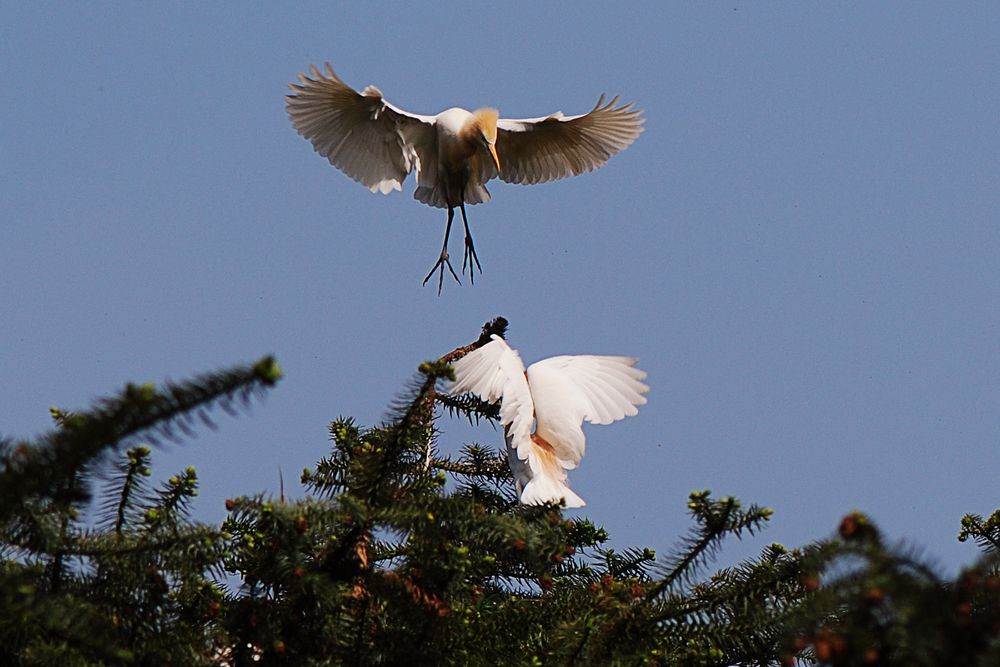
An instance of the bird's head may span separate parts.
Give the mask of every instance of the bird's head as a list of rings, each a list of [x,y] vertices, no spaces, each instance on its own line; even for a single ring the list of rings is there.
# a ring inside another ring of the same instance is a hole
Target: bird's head
[[[500,170],[500,163],[496,148],[498,112],[496,109],[488,108],[482,108],[473,112],[473,122],[475,127],[478,132],[478,137],[490,154],[496,166],[498,174]]]

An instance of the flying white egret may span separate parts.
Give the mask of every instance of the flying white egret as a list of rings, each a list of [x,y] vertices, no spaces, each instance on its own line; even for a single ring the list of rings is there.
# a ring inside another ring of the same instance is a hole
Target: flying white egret
[[[633,142],[642,130],[644,119],[631,103],[618,106],[618,96],[605,105],[603,94],[589,113],[566,117],[560,112],[532,119],[501,119],[495,109],[483,108],[472,112],[454,107],[433,116],[413,114],[388,103],[378,88],[369,84],[360,94],[344,83],[326,63],[324,74],[311,65],[310,76],[299,74],[300,84],[290,84],[293,94],[286,96],[287,111],[296,130],[313,144],[315,150],[341,171],[371,190],[386,193],[400,189],[410,171],[417,170],[417,186],[413,198],[428,205],[449,210],[441,255],[423,282],[439,270],[439,294],[445,265],[459,283],[446,251],[455,207],[461,210],[465,231],[464,271],[467,262],[472,280],[474,263],[482,272],[466,218],[465,205],[487,202],[491,197],[484,183],[497,176],[510,183],[535,184],[593,171]]]
[[[509,347],[503,338],[493,334],[491,341],[452,363],[455,379],[448,390],[454,395],[471,393],[490,403],[500,400],[500,417],[504,430],[509,462],[521,503],[531,505],[564,500],[567,507],[580,507],[586,504],[567,484],[567,471],[577,467],[585,453],[585,438],[582,428],[583,421],[605,425],[638,413],[637,406],[645,404],[649,387],[641,382],[647,374],[633,366],[638,360],[630,357],[582,355],[553,357],[532,364],[526,370],[517,351]]]

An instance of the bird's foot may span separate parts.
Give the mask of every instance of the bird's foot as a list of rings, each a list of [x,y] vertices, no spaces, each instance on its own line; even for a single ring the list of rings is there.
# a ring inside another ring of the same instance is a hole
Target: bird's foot
[[[462,271],[464,275],[467,264],[469,268],[470,278],[470,282],[474,285],[474,275],[473,262],[482,274],[482,270],[471,236],[466,235],[465,240],[465,249],[463,259]]]
[[[437,262],[424,279],[422,284],[425,285],[431,277],[435,271],[439,271],[438,294],[441,294],[443,283],[443,273],[446,266],[457,283],[461,285],[461,281],[451,265],[448,253],[445,249],[441,254]]]

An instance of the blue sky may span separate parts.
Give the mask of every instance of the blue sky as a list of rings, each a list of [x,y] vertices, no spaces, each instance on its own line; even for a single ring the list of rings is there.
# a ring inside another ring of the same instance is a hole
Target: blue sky
[[[375,424],[418,365],[476,337],[482,323],[499,314],[511,320],[510,341],[528,362],[558,353],[639,355],[652,389],[639,415],[612,426],[588,428],[588,454],[570,481],[590,505],[582,512],[607,528],[616,546],[668,547],[689,525],[684,506],[688,492],[704,488],[775,508],[771,529],[727,553],[736,558],[774,540],[793,546],[830,534],[845,511],[868,511],[893,537],[919,546],[949,570],[974,560],[976,548],[955,542],[962,513],[995,510],[1000,453],[1000,122],[1000,7],[991,3],[643,3],[625,9],[609,5],[414,3],[204,6],[200,3],[37,3],[6,3],[0,13],[0,314],[0,434],[26,438],[47,430],[49,405],[78,410],[129,382],[174,379],[275,353],[287,377],[252,413],[153,455],[160,476],[195,464],[204,483],[197,516],[218,521],[227,495],[278,491],[278,466],[294,494],[298,473],[328,451],[327,424],[341,414]],[[289,126],[282,98],[299,71],[326,60],[356,88],[375,83],[395,105],[419,113],[491,105],[509,118],[588,111],[602,91],[639,102],[648,119],[639,141],[595,173],[533,188],[494,182],[492,202],[468,210],[484,272],[473,287],[446,284],[442,296],[420,283],[439,250],[445,214],[412,200],[413,179],[392,196],[373,195],[331,167]],[[456,452],[464,440],[499,445],[500,433],[441,419],[441,450]]]

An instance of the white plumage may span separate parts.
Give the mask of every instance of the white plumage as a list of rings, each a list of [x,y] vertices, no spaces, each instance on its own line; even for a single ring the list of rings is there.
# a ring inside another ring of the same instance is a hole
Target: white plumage
[[[517,351],[509,347],[504,339],[494,334],[490,342],[452,363],[455,379],[448,390],[453,394],[471,393],[490,403],[501,401],[500,416],[504,429],[509,461],[521,503],[533,505],[564,500],[567,507],[580,507],[586,503],[568,487],[566,471],[577,467],[585,453],[585,438],[581,423],[607,424],[638,413],[637,406],[645,404],[648,386],[642,383],[646,373],[634,367],[637,359],[631,357],[583,355],[554,357],[534,363],[526,369]]]
[[[463,264],[479,266],[465,212],[465,205],[490,201],[490,194],[484,184],[497,176],[510,183],[534,184],[584,173],[600,167],[613,155],[630,145],[642,130],[642,112],[628,104],[618,105],[618,96],[605,105],[603,96],[589,113],[568,117],[559,112],[543,117],[524,119],[500,119],[496,110],[484,108],[472,112],[455,107],[432,116],[409,113],[387,102],[378,88],[369,85],[360,94],[342,81],[327,63],[324,73],[312,65],[309,76],[300,75],[300,83],[289,85],[294,93],[286,97],[287,111],[296,130],[313,144],[314,149],[334,166],[375,193],[400,190],[407,175],[416,169],[417,186],[413,197],[427,205],[448,209],[448,221],[441,255],[424,282],[440,267],[439,292],[445,265],[458,280],[448,258],[447,247],[455,207],[461,210],[465,227],[465,251]]]

